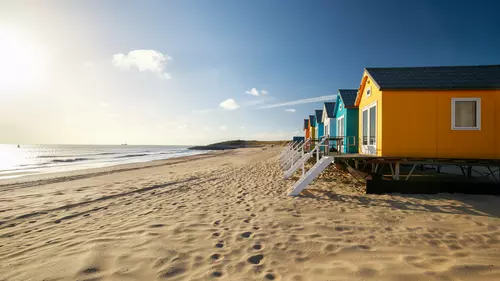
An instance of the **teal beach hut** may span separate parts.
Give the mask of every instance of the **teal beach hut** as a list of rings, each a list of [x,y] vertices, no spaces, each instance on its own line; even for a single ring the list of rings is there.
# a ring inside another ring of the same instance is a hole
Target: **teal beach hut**
[[[342,145],[340,151],[343,153],[358,153],[358,120],[359,118],[358,107],[355,106],[355,102],[357,94],[357,89],[340,89],[338,92],[334,114],[336,121],[336,131],[335,136],[343,138]]]
[[[323,110],[315,110],[316,120],[316,121],[317,139],[322,139],[324,135],[324,124],[322,121]]]

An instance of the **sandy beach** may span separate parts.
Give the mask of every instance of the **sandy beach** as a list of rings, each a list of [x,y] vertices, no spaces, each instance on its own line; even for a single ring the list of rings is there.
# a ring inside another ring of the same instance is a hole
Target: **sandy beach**
[[[366,195],[355,179],[337,171],[332,166],[299,197],[289,197],[284,194],[295,180],[284,181],[277,161],[280,148],[253,148],[211,153],[183,158],[52,175],[0,183],[0,280],[216,280],[433,280],[500,280],[500,197],[451,194],[427,195]]]

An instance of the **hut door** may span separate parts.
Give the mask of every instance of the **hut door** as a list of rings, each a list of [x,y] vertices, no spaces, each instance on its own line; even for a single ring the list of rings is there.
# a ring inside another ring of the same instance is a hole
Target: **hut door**
[[[377,107],[376,103],[364,108],[362,112],[362,153],[365,154],[376,155],[376,129],[377,119],[376,121],[377,115]]]
[[[345,151],[344,142],[345,138],[345,127],[344,116],[337,118],[337,138],[341,139],[338,141],[341,142],[337,145],[340,147],[342,153],[346,152]]]

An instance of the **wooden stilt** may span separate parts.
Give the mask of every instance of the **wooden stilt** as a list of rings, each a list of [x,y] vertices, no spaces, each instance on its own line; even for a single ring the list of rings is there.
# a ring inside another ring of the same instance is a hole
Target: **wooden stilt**
[[[459,166],[464,176],[467,176],[464,170],[462,165]]]
[[[398,162],[396,162],[395,167],[395,179],[398,180],[399,180],[400,172],[400,163]]]
[[[413,165],[412,169],[410,171],[405,180],[408,180],[411,176],[414,170],[417,165],[416,163],[415,165]]]
[[[467,177],[471,178],[472,176],[472,166],[469,165],[468,168],[467,173]]]

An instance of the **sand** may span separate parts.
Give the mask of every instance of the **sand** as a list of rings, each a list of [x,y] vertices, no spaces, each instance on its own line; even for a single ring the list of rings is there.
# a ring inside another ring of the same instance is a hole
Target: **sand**
[[[26,183],[0,183],[0,280],[274,280],[500,280],[500,197],[443,194],[437,195],[366,195],[354,179],[331,168],[310,186],[302,196],[294,198],[285,196],[285,190],[293,184],[293,180],[284,181],[277,162],[279,148],[269,149],[240,149],[175,160],[161,161],[60,175],[54,179],[47,175]]]

